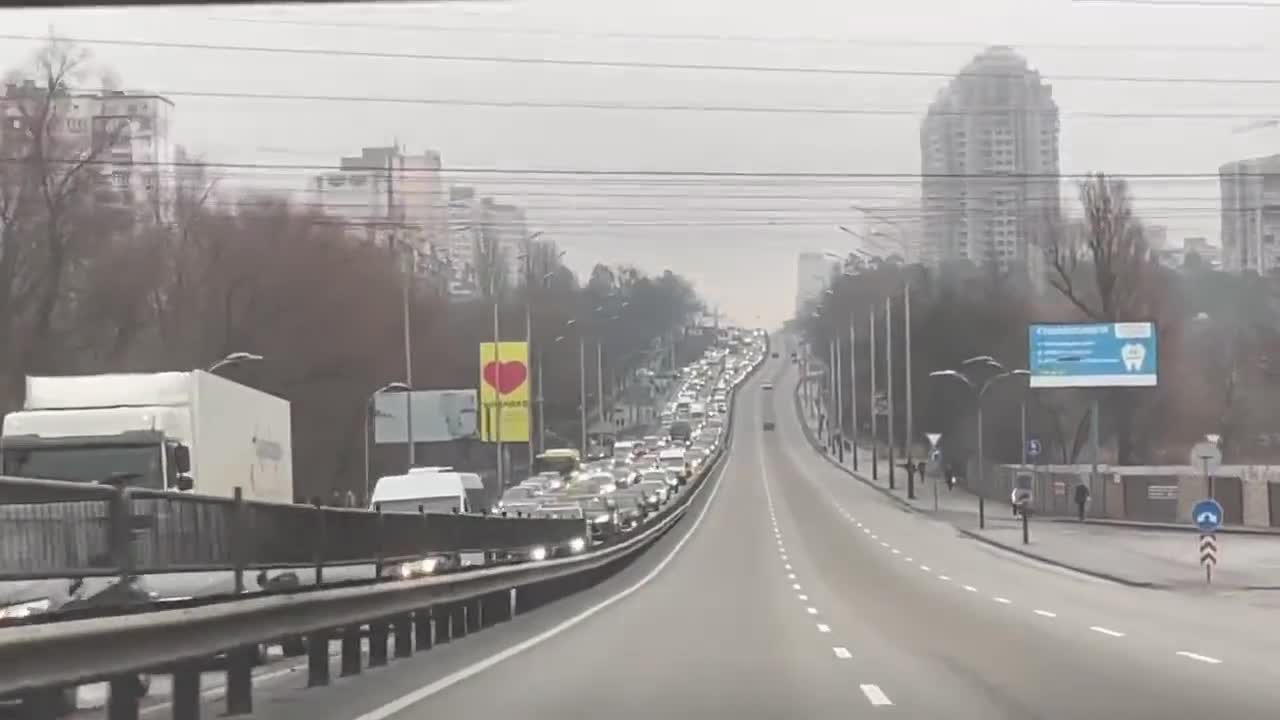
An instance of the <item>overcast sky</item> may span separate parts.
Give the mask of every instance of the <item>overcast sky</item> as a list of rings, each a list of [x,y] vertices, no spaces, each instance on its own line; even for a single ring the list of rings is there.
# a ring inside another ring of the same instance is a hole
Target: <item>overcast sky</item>
[[[1280,152],[1280,130],[1232,131],[1280,112],[1280,8],[1179,7],[1055,0],[792,0],[783,3],[734,0],[540,0],[506,3],[320,5],[0,11],[0,34],[43,35],[51,27],[72,38],[429,54],[637,61],[701,65],[808,66],[926,72],[905,76],[621,68],[256,53],[84,43],[130,87],[165,92],[176,102],[177,141],[212,161],[300,165],[333,163],[337,156],[398,139],[411,153],[433,148],[454,168],[673,171],[919,173],[919,118],[945,79],[989,43],[1015,45],[1048,79],[1063,115],[1062,172],[1199,173],[1198,179],[1134,181],[1144,220],[1169,226],[1170,239],[1199,234],[1218,242],[1216,167],[1230,159]],[[705,297],[737,321],[775,324],[790,315],[795,299],[795,254],[806,249],[842,250],[850,239],[835,227],[864,223],[850,203],[882,208],[918,197],[918,179],[673,178],[657,175],[623,178],[546,177],[500,172],[455,175],[481,191],[528,207],[532,226],[569,249],[568,262],[579,271],[598,261],[634,263],[654,272],[668,267],[692,278]],[[193,97],[192,91],[441,100],[841,109],[869,113],[480,107],[466,105]],[[1243,78],[1279,81],[1250,84],[1073,80],[1081,75]],[[21,66],[37,43],[0,39],[0,66]],[[300,186],[308,170],[279,171],[265,183],[284,191]],[[1230,117],[1099,117],[1098,113],[1214,113]]]

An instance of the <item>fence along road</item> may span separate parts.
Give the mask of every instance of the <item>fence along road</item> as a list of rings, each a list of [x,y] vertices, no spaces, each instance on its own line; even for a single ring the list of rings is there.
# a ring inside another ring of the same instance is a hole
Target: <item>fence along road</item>
[[[197,659],[230,650],[232,655],[227,696],[228,710],[246,713],[252,706],[248,663],[244,658],[256,643],[286,635],[309,635],[309,682],[318,685],[328,684],[328,640],[341,637],[343,674],[359,672],[361,627],[367,624],[371,640],[370,665],[385,664],[388,632],[394,633],[397,656],[407,656],[415,643],[423,649],[510,618],[515,610],[537,605],[589,585],[656,540],[682,516],[691,493],[683,493],[681,501],[665,509],[636,535],[575,557],[484,569],[450,576],[231,601],[205,607],[158,611],[109,621],[81,620],[0,630],[0,664],[21,670],[0,677],[0,694],[106,679],[113,682],[109,718],[131,717],[138,701],[125,692],[133,673],[142,670],[175,672],[174,716],[196,718],[199,704]]]

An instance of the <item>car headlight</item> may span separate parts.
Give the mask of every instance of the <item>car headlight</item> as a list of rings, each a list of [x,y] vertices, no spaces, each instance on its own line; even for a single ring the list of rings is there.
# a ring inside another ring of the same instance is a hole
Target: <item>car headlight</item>
[[[0,608],[0,620],[19,619],[41,614],[47,612],[51,605],[51,601],[48,597],[14,604]]]
[[[537,546],[530,551],[530,559],[533,561],[544,561],[547,557],[547,551],[545,547]]]
[[[424,574],[430,574],[434,572],[439,563],[439,559],[434,557],[429,557],[423,559],[417,563],[417,571]]]
[[[574,537],[569,542],[569,548],[572,553],[579,553],[586,549],[586,542],[584,538],[580,537]]]

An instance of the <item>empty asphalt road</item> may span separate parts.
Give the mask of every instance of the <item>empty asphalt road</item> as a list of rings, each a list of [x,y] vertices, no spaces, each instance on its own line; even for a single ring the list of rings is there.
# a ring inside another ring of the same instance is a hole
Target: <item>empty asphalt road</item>
[[[260,692],[256,716],[278,720],[477,718],[851,718],[880,716],[1027,720],[1035,718],[1268,718],[1280,708],[1279,638],[1266,613],[1234,599],[1128,588],[1042,566],[962,538],[948,525],[909,512],[820,458],[802,436],[793,405],[794,369],[774,359],[741,390],[730,458],[680,524],[632,566],[599,586],[483,632],[324,689],[302,690],[300,676]],[[776,419],[776,431],[762,431],[765,416]]]

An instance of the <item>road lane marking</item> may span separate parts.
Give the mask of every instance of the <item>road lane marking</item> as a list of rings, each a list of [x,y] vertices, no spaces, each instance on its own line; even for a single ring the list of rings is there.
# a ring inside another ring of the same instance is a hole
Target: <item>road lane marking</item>
[[[1089,629],[1096,632],[1113,637],[1124,637],[1125,633],[1112,630],[1104,627],[1096,626],[1091,626]]]
[[[801,590],[802,586],[798,583],[796,583],[792,585],[792,586],[794,590]]]
[[[973,586],[969,585],[964,585],[963,588],[967,591],[976,593],[977,592],[977,588]]]
[[[788,579],[794,580],[796,579],[796,575],[794,573],[790,573],[789,575],[788,573]]]
[[[922,564],[919,566],[922,571],[929,572],[931,571],[931,568],[928,566]]]
[[[909,563],[913,562],[913,558],[909,557],[905,557],[904,560]]]
[[[900,554],[900,550],[899,550],[895,548],[890,548],[892,553],[896,555],[896,554]]]
[[[803,594],[798,594],[797,598],[802,601],[808,601],[809,597],[807,595]]]
[[[1209,664],[1221,664],[1222,660],[1215,658],[1187,651],[1177,651],[1176,655],[1184,657],[1201,662]]]
[[[785,564],[787,565],[784,565],[784,569],[789,570],[793,569],[791,568],[793,567],[789,564]]]
[[[857,527],[862,528],[863,526],[861,522],[858,522],[856,523]]]
[[[816,615],[819,613],[818,612],[817,608],[813,607],[809,607],[807,608],[806,609],[807,613],[811,615]]]
[[[887,542],[881,541],[880,544],[882,547],[889,548],[890,546]]]
[[[829,625],[818,623],[817,628],[820,633],[830,633],[831,629]]]
[[[881,689],[876,684],[861,684],[860,688],[864,695],[873,706],[877,706],[892,705],[893,703]]]
[[[878,536],[874,534],[871,534],[871,539],[875,540],[879,540]]]
[[[865,534],[870,534],[870,529],[864,527],[863,530]]]
[[[851,659],[852,655],[848,649],[844,647],[837,647],[832,648],[834,654],[836,658],[841,659]]]
[[[730,463],[726,462],[717,472],[715,482],[705,502],[686,533],[652,569],[633,584],[598,603],[540,633],[485,658],[453,672],[427,685],[418,688],[354,718],[353,720],[385,720],[449,688],[558,635],[639,591],[660,575],[694,536],[704,521],[720,490],[724,474]],[[759,450],[763,461],[762,444]]]
[[[951,581],[950,577],[946,575],[939,574],[937,578],[943,581]]]
[[[1003,604],[1012,604],[1012,601],[1007,598],[996,596],[992,598],[995,602]]]
[[[1034,613],[1041,616],[1049,618],[1056,618],[1057,614],[1050,611],[1039,609],[1035,609]]]

